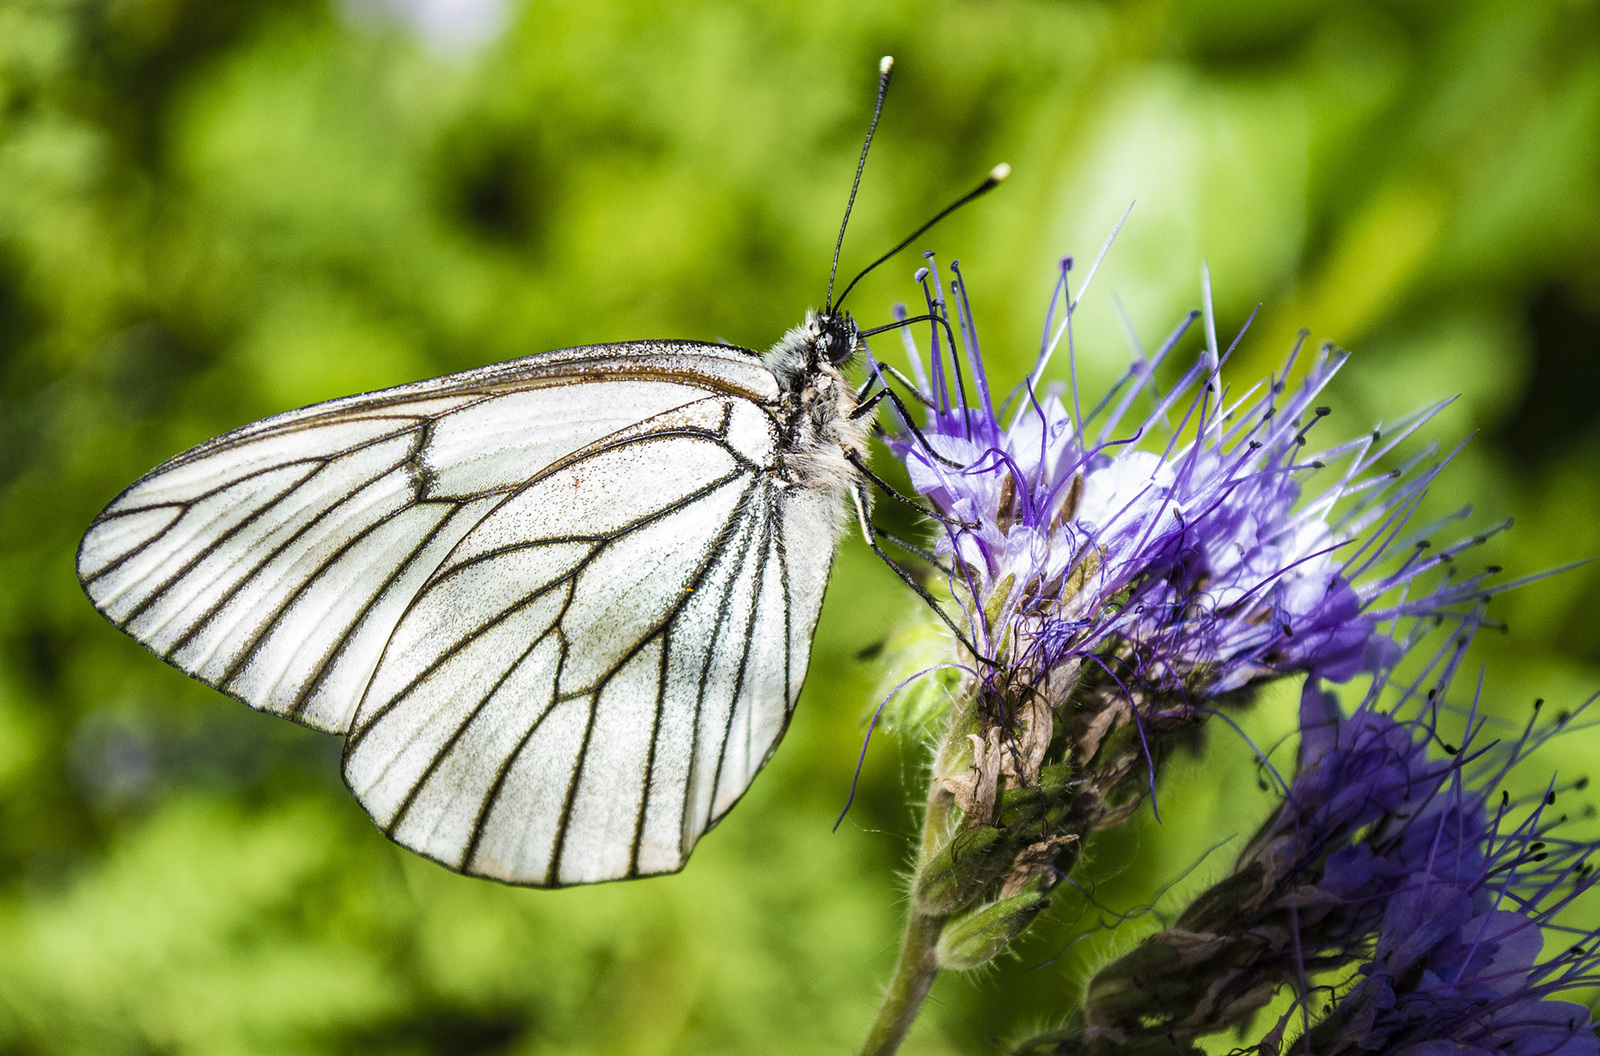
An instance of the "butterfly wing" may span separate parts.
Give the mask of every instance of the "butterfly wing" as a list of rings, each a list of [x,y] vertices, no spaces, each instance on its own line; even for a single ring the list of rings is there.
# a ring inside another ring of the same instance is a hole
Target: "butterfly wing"
[[[461,870],[524,883],[565,884],[676,870],[699,836],[736,801],[781,736],[799,688],[820,594],[814,568],[832,559],[805,533],[813,527],[770,473],[779,438],[770,418],[745,401],[710,397],[611,437],[515,493],[470,531],[420,591],[397,627],[351,730],[345,762],[346,780],[374,817],[396,841]],[[790,568],[798,559],[814,570],[798,578]]]
[[[772,471],[780,457],[773,376],[746,352],[690,343],[642,343],[569,350],[289,413],[220,437],[160,466],[108,506],[87,532],[77,562],[86,593],[107,617],[178,668],[250,704],[320,728],[347,733],[346,780],[376,820],[398,841],[455,868],[521,883],[569,883],[678,869],[698,836],[738,798],[781,735],[799,688],[837,530],[833,499],[786,489]]]

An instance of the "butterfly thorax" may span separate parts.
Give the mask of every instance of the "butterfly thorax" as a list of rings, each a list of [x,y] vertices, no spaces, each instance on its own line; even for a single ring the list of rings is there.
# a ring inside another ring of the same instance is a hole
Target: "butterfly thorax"
[[[857,406],[854,390],[840,369],[861,347],[859,331],[849,316],[808,312],[802,324],[790,330],[762,359],[772,372],[780,389],[779,423],[785,440],[779,471],[785,481],[795,486],[846,492],[858,476],[851,459],[864,460],[871,415],[854,416]]]

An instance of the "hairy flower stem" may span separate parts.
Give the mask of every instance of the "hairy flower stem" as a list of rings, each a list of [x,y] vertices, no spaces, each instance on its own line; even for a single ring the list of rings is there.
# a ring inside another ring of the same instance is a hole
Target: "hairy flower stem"
[[[897,961],[874,1022],[862,1049],[862,1056],[888,1056],[898,1050],[940,971],[935,945],[949,914],[924,912],[916,895],[917,879],[924,876],[928,865],[957,823],[950,794],[933,781],[930,785],[923,821],[913,885],[913,895]],[[960,725],[960,718],[954,718],[948,727],[936,758],[941,755]]]
[[[943,919],[922,914],[913,909],[909,914],[898,958],[876,1018],[861,1051],[862,1056],[887,1056],[896,1052],[917,1015],[940,970],[935,953],[935,944],[943,924]]]

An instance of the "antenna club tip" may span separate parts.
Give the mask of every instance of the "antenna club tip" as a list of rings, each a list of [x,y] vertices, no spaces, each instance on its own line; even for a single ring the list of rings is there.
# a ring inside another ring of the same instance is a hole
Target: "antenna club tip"
[[[994,167],[989,174],[989,178],[992,182],[997,183],[1004,181],[1012,174],[1012,166],[1008,163],[1002,162]]]
[[[879,67],[880,76],[888,75],[892,69],[894,64],[894,59],[892,55],[885,55],[880,60]]]

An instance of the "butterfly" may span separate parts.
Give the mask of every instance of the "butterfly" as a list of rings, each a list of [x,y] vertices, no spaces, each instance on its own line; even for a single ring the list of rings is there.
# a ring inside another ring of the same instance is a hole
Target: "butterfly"
[[[288,412],[221,435],[161,464],[115,498],[87,529],[76,558],[82,587],[100,613],[168,663],[254,708],[344,736],[343,779],[389,838],[454,870],[517,884],[556,886],[672,872],[745,791],[783,736],[800,693],[827,578],[852,505],[873,549],[865,459],[875,400],[854,389],[842,373],[867,336],[831,297],[765,353],[695,341],[638,341],[565,349]],[[883,62],[872,129],[878,122],[891,63]]]

